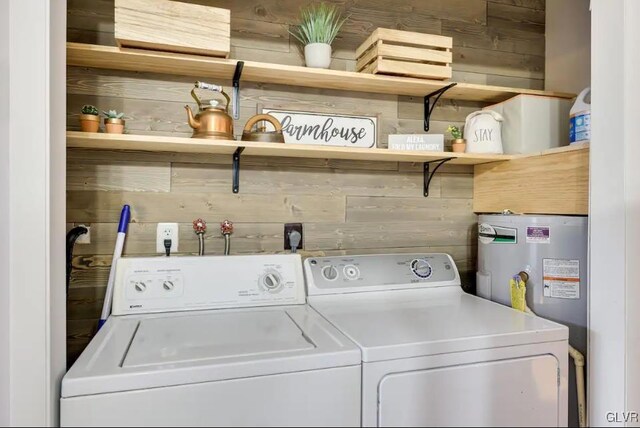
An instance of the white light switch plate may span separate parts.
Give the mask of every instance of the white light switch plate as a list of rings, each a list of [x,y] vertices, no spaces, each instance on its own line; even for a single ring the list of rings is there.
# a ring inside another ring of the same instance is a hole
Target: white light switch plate
[[[164,239],[171,239],[171,252],[178,252],[179,234],[179,227],[178,223],[158,223],[157,227],[156,248],[156,252],[165,254]]]

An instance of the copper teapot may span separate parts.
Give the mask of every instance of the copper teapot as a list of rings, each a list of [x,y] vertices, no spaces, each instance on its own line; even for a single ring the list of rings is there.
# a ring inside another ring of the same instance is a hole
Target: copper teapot
[[[189,105],[184,105],[188,115],[188,124],[194,129],[192,138],[202,138],[222,140],[233,140],[233,119],[228,113],[230,99],[221,86],[197,81],[191,91],[191,95],[197,103],[199,110],[195,117]],[[223,108],[217,100],[201,101],[195,92],[197,88],[218,92],[224,96],[226,100],[226,104]]]

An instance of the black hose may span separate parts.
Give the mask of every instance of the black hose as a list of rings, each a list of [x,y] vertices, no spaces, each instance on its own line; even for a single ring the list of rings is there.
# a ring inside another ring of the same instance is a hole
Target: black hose
[[[72,268],[72,263],[73,251],[76,240],[82,235],[87,233],[88,229],[79,225],[78,227],[75,227],[68,232],[66,236],[66,288],[67,296],[69,291]]]

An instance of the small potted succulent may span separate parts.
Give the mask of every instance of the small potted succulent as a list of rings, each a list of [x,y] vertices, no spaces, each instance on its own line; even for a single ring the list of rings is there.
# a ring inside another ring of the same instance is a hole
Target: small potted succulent
[[[91,105],[84,105],[81,110],[80,120],[81,128],[82,132],[98,132],[100,119],[98,110],[95,106]]]
[[[465,152],[466,148],[466,141],[462,137],[462,132],[460,128],[451,124],[447,129],[447,132],[451,134],[452,140],[452,151],[458,153]]]
[[[293,31],[288,31],[303,45],[306,66],[314,68],[329,68],[331,61],[331,56],[332,50],[331,45],[347,18],[343,18],[335,5],[322,2],[319,4],[312,4],[300,10],[300,23],[294,27]]]
[[[124,118],[124,113],[119,113],[115,110],[109,110],[108,112],[102,111],[105,116],[104,122],[105,126],[106,133],[122,134],[124,130],[125,122]]]

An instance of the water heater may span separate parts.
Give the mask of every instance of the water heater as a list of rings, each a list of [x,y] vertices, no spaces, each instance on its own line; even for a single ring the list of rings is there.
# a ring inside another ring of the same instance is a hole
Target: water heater
[[[509,280],[521,271],[528,273],[527,292],[527,305],[537,315],[566,325],[570,328],[569,343],[586,356],[587,349],[588,249],[588,218],[581,216],[500,215],[480,215],[478,229],[478,252],[477,295],[510,306],[511,300]],[[578,426],[574,366],[570,363],[569,404],[569,426]]]

